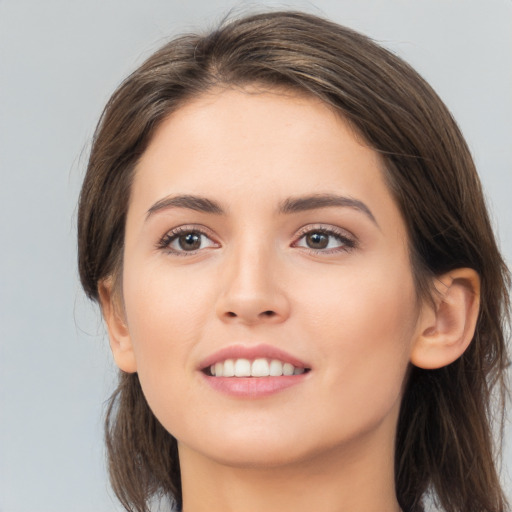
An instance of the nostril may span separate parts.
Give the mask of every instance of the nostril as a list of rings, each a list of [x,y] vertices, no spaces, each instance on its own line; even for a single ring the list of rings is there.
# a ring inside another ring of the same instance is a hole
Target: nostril
[[[223,317],[225,320],[229,319],[238,320],[251,323],[261,321],[273,321],[279,317],[279,313],[274,310],[266,310],[262,311],[254,310],[240,308],[240,310],[230,311],[228,310],[223,313]]]

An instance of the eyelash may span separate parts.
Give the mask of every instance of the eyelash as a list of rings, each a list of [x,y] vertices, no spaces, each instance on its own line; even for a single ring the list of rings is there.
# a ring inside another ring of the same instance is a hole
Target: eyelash
[[[357,247],[357,242],[355,238],[344,230],[331,226],[327,227],[322,225],[309,225],[302,228],[298,234],[298,239],[291,245],[298,248],[298,243],[308,235],[313,234],[321,234],[335,239],[342,244],[340,246],[328,249],[316,249],[308,247],[301,247],[311,254],[329,255],[341,252],[348,252]]]
[[[181,226],[167,232],[159,241],[156,245],[157,249],[163,250],[173,255],[180,256],[189,256],[197,254],[198,251],[206,249],[205,248],[188,251],[184,250],[176,250],[171,248],[171,244],[179,238],[181,235],[194,234],[205,237],[212,241],[212,245],[215,247],[219,247],[221,245],[214,241],[210,232],[199,226]]]
[[[320,225],[309,225],[300,229],[296,239],[291,245],[293,247],[301,247],[309,253],[326,255],[341,252],[348,252],[358,246],[356,240],[345,231],[331,226],[328,227]],[[211,241],[213,247],[220,247],[219,243],[214,241],[209,231],[199,226],[181,226],[167,232],[156,244],[156,248],[177,256],[191,256],[207,248],[201,248],[189,251],[183,250],[176,250],[171,248],[171,244],[177,240],[180,236],[188,234],[193,234],[206,237]],[[340,246],[328,249],[327,248],[317,249],[299,246],[298,243],[308,235],[319,234],[334,238],[342,244]]]

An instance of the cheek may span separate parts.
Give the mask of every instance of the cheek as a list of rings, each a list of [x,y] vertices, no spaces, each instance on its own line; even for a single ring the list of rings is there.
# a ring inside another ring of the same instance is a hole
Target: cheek
[[[201,276],[188,272],[170,272],[163,260],[154,265],[126,265],[125,279],[123,287],[128,326],[137,361],[138,371],[142,379],[146,375],[165,375],[170,368],[177,367],[185,370],[190,363],[187,356],[201,337],[213,308],[209,306],[212,300],[211,291],[205,276]],[[129,271],[134,268],[141,269],[134,272]]]
[[[407,368],[416,325],[415,291],[410,272],[402,272],[400,266],[381,265],[367,267],[365,272],[353,269],[336,279],[325,280],[322,288],[310,287],[309,301],[303,317],[303,329],[316,334],[317,341],[316,346],[320,360],[326,369],[324,376],[326,389],[343,396],[352,404],[348,407],[357,407],[357,403],[364,403],[366,408],[377,411],[390,406],[400,397],[403,381]]]
[[[211,314],[211,287],[205,276],[193,278],[190,272],[170,272],[164,262],[152,267],[147,262],[143,265],[126,265],[125,280],[123,284],[129,332],[137,364],[137,371],[144,394],[152,411],[163,425],[171,432],[187,430],[187,415],[183,413],[191,403],[197,401],[188,377],[194,374],[195,370],[193,357],[194,349],[202,338]]]
[[[399,258],[391,258],[387,265],[385,261],[358,266],[341,267],[323,275],[317,274],[298,286],[295,295],[299,304],[302,296],[305,312],[309,311],[308,319],[314,330],[329,332],[331,337],[345,340],[348,345],[354,344],[361,351],[365,346],[376,348],[377,339],[392,341],[398,336],[395,345],[400,346],[400,341],[412,334],[417,318],[416,296],[411,272],[407,264],[400,264]]]

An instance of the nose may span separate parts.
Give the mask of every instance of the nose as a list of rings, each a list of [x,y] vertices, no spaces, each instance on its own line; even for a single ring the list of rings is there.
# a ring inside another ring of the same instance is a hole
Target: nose
[[[280,272],[276,257],[266,250],[239,251],[225,262],[226,266],[223,273],[223,284],[217,306],[217,314],[223,322],[239,323],[248,325],[280,323],[286,320],[290,313],[290,304],[287,296],[284,291],[286,287],[283,272]]]

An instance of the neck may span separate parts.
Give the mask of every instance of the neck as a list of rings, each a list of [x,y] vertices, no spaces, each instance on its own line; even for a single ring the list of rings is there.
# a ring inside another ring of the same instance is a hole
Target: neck
[[[363,438],[350,447],[338,448],[312,458],[274,467],[233,467],[205,457],[186,446],[179,445],[183,495],[183,512],[262,512],[312,512],[367,512],[371,511],[388,512],[400,512],[394,486],[394,447],[392,442],[383,446],[382,439],[376,438]]]

